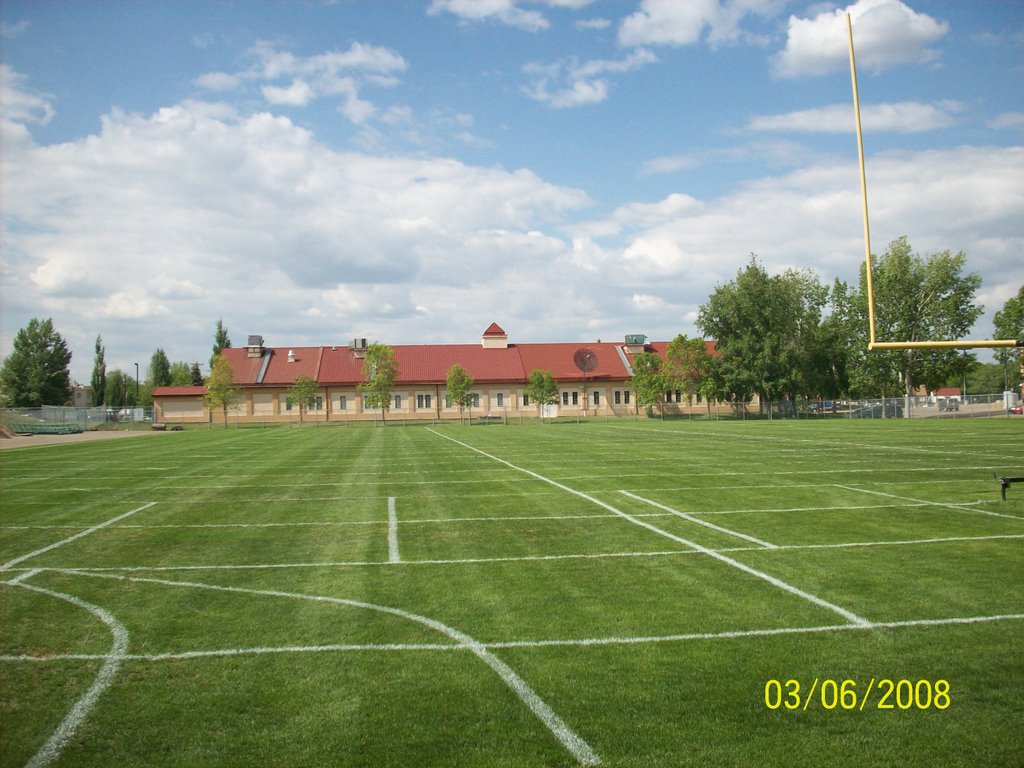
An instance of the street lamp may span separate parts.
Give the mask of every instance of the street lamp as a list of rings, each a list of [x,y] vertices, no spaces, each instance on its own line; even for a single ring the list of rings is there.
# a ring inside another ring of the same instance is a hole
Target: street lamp
[[[139,363],[134,363],[136,370],[136,376],[135,399],[135,405],[138,406],[139,400]]]

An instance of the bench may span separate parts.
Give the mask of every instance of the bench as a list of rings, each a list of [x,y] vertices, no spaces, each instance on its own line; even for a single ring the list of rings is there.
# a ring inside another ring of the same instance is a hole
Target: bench
[[[1001,485],[1001,497],[1004,502],[1006,499],[1006,492],[1010,485],[1010,484],[1015,483],[1024,482],[1024,477],[1004,477],[999,478]]]

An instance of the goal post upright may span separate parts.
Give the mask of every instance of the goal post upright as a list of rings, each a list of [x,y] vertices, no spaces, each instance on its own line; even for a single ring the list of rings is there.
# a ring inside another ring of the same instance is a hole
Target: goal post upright
[[[957,349],[992,348],[1024,348],[1024,339],[1003,339],[948,341],[904,341],[880,342],[876,340],[876,330],[869,217],[862,125],[852,26],[851,14],[847,11],[846,15],[847,34],[859,163],[865,252],[865,263],[869,329],[869,337],[868,350]]]

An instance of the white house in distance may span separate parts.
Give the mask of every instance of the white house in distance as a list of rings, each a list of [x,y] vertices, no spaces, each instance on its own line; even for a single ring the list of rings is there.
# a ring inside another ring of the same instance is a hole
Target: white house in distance
[[[473,416],[539,417],[538,406],[526,396],[527,379],[534,369],[550,371],[559,388],[559,400],[552,416],[632,415],[637,412],[635,396],[630,387],[632,356],[645,351],[664,357],[669,342],[650,342],[642,335],[626,336],[624,343],[509,343],[508,334],[494,322],[483,333],[478,344],[392,345],[398,370],[388,417],[425,420],[459,418],[459,409],[445,396],[448,369],[459,363],[473,379]],[[381,410],[366,408],[359,384],[365,381],[362,371],[368,340],[356,339],[344,346],[292,347],[265,347],[262,336],[249,336],[247,346],[222,350],[222,355],[230,364],[242,395],[236,409],[227,412],[230,423],[293,421],[299,414],[286,403],[288,390],[298,375],[306,375],[318,383],[318,391],[304,418],[315,421],[330,422],[379,419]],[[206,422],[212,418],[202,404],[205,387],[161,387],[153,390],[154,421],[175,423]],[[666,413],[680,410],[686,397],[680,391],[666,392]],[[574,361],[581,348],[592,352],[592,370],[585,372]],[[714,343],[706,342],[710,353]]]

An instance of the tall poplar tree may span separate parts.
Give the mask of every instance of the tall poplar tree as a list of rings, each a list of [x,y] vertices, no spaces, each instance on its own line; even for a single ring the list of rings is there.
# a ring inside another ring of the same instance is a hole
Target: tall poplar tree
[[[210,364],[212,370],[214,361],[220,356],[222,349],[231,348],[232,344],[226,328],[223,323],[223,319],[218,319],[215,330],[215,336]]]
[[[94,364],[91,377],[91,404],[95,407],[103,405],[105,401],[106,369],[105,358],[105,349],[102,344],[102,340],[100,335],[98,335],[95,342],[95,349]]]

